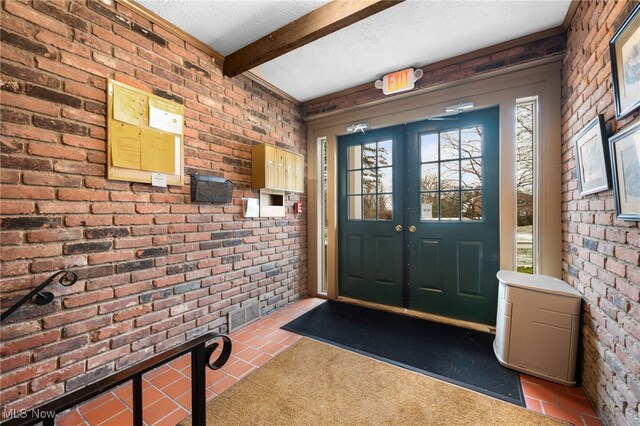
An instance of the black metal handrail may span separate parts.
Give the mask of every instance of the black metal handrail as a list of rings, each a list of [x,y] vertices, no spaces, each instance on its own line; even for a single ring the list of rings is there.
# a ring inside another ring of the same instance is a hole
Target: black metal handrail
[[[54,281],[58,276],[60,277],[58,281],[61,285],[66,286],[72,285],[77,281],[78,277],[75,272],[68,270],[60,270],[51,276],[12,306],[0,315],[0,322],[4,321],[21,306],[28,301],[31,300],[38,305],[44,305],[50,303],[55,298],[52,292],[40,292],[46,287]]]
[[[229,359],[232,348],[230,337],[213,332],[205,334],[150,358],[138,364],[111,375],[106,378],[60,397],[36,408],[17,412],[5,411],[5,415],[12,417],[0,425],[4,426],[33,425],[41,422],[45,426],[53,426],[57,414],[86,401],[130,380],[133,380],[133,426],[143,426],[142,379],[143,374],[187,353],[191,352],[192,411],[193,425],[205,425],[206,396],[205,365],[214,370],[221,368]],[[213,339],[221,339],[223,344],[220,354],[212,363],[210,359],[220,345],[215,341],[207,347],[205,343]]]

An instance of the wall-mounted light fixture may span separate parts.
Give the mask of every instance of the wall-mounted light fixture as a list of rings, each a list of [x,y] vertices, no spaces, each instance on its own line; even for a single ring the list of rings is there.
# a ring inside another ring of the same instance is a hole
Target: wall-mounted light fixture
[[[369,128],[369,127],[368,123],[356,123],[352,124],[346,128],[347,132],[354,133],[359,132],[357,131],[362,131],[362,133],[365,133],[365,130]]]
[[[472,102],[463,102],[456,104],[448,106],[445,108],[445,112],[448,113],[459,113],[472,108],[475,106],[475,103],[471,101]]]

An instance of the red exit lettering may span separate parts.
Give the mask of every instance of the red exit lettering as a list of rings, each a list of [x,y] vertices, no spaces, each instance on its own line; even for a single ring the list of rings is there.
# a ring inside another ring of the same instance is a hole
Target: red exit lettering
[[[377,87],[383,89],[384,94],[389,94],[409,90],[414,87],[416,78],[412,67],[384,75],[381,86],[376,83]]]

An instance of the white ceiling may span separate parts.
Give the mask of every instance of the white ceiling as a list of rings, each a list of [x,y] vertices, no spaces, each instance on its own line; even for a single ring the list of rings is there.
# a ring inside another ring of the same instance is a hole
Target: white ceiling
[[[255,74],[281,90],[302,102],[378,79],[385,73],[412,66],[417,67],[561,25],[572,0],[407,0],[368,18],[250,70]],[[228,55],[328,2],[323,0],[138,0],[141,4],[224,55]]]

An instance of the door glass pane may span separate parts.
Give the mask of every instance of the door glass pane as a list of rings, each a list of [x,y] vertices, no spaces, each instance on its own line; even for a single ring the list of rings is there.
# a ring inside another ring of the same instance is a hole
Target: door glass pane
[[[421,134],[421,162],[438,161],[438,133],[432,133],[430,134]]]
[[[363,193],[368,194],[375,194],[377,185],[376,184],[376,169],[366,169],[362,171],[362,189]]]
[[[364,144],[362,147],[362,168],[371,168],[376,167],[377,149],[375,141],[374,143]]]
[[[440,180],[441,190],[451,190],[459,188],[459,181],[460,177],[459,172],[459,161],[448,161],[440,163]]]
[[[440,160],[455,159],[459,158],[459,150],[460,146],[459,135],[459,130],[455,128],[455,130],[444,132],[440,134],[440,151],[441,155]]]
[[[482,184],[482,162],[481,158],[477,158],[470,160],[463,160],[460,162],[461,174],[461,181],[463,189],[470,188],[481,188]]]
[[[421,164],[420,187],[422,192],[421,220],[482,220],[481,190],[482,186],[482,126],[470,126],[460,129],[453,129],[437,134],[420,134],[421,152]],[[473,190],[463,194],[461,190]]]
[[[393,156],[392,143],[391,139],[386,141],[378,142],[378,167],[387,166],[391,166],[393,163]]]
[[[347,191],[348,195],[361,194],[361,171],[359,170],[348,172],[348,186]]]
[[[390,194],[382,194],[378,196],[378,219],[383,220],[393,220],[393,196]]]
[[[461,191],[462,210],[462,220],[482,220],[482,191]]]
[[[392,207],[393,178],[393,140],[388,139],[378,142],[372,142],[361,145],[347,147],[347,196],[354,198],[349,198],[349,209],[348,218],[352,220],[360,219],[373,220],[392,220]],[[353,197],[356,195],[362,195],[362,197]]]
[[[348,147],[347,155],[348,167],[347,165],[348,170],[359,169],[361,168],[361,145],[357,145]]]
[[[423,164],[421,174],[421,187],[422,191],[439,190],[439,182],[438,163],[430,163],[428,164]]]
[[[476,157],[482,155],[482,126],[475,126],[473,127],[465,128],[461,129],[461,157]]]
[[[421,194],[421,220],[439,220],[439,192],[429,192]]]
[[[364,195],[363,198],[363,218],[366,220],[374,220],[377,218],[376,209],[376,195]]]
[[[378,193],[393,192],[393,183],[392,168],[390,167],[378,168]]]
[[[441,206],[440,216],[442,220],[455,220],[459,219],[459,191],[454,191],[452,192],[440,192],[440,208]]]
[[[537,135],[538,131],[537,120],[536,101],[528,101],[517,105],[515,118],[516,124],[517,192],[517,272],[534,273],[535,269],[534,254],[537,250],[535,237],[536,225],[534,213],[534,206],[536,202],[534,177],[536,172],[534,165]]]
[[[348,218],[351,220],[361,220],[362,218],[361,196],[349,196],[348,199]]]

